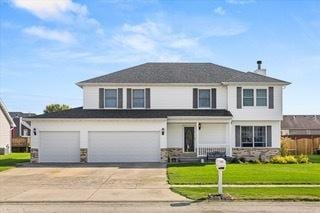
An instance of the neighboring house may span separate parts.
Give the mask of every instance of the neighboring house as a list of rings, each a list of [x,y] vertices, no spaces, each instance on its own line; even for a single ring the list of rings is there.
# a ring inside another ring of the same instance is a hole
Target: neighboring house
[[[26,151],[30,145],[31,135],[31,123],[32,122],[23,120],[23,118],[31,117],[36,115],[37,114],[33,113],[13,112],[9,112],[10,115],[14,122],[16,127],[12,129],[12,151]]]
[[[290,137],[293,138],[297,136],[307,136],[312,137],[312,136],[316,137],[320,137],[320,115],[285,115],[284,114],[283,119],[281,126],[281,130],[282,136]]]
[[[166,162],[173,156],[188,156],[205,157],[207,153],[217,150],[223,150],[229,156],[266,160],[272,156],[278,154],[280,145],[280,125],[282,118],[282,91],[288,82],[266,76],[266,70],[261,68],[261,61],[258,61],[258,69],[254,72],[243,72],[210,63],[147,63],[77,83],[83,90],[83,107],[75,108],[61,112],[51,113],[31,117],[33,131],[31,148],[32,162]]]
[[[281,133],[282,137],[290,139],[284,140],[288,143],[287,145],[290,152],[294,154],[307,154],[320,153],[320,115],[284,115],[283,120],[281,126]]]
[[[8,112],[3,102],[0,99],[0,155],[6,154],[11,152],[11,129],[15,127],[15,125]]]

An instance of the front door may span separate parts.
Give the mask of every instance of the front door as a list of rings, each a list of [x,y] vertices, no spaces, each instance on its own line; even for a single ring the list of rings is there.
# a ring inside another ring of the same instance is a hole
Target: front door
[[[194,127],[184,127],[184,152],[194,152]]]

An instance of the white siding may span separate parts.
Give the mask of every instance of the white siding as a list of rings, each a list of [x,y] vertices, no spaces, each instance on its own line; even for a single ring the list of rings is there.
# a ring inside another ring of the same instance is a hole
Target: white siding
[[[0,110],[0,148],[4,148],[9,147],[7,151],[8,152],[10,152],[11,148],[11,129],[10,125],[7,119],[3,113],[1,109]]]
[[[232,124],[232,131],[231,137],[232,147],[235,147],[235,127],[236,125],[245,126],[272,126],[272,147],[276,148],[280,148],[281,136],[281,121],[233,121]]]
[[[209,124],[201,123],[201,128],[199,131],[199,144],[226,144],[227,142],[228,127],[227,124]],[[167,139],[168,147],[171,148],[182,148],[184,145],[184,127],[190,126],[194,126],[195,128],[195,125],[189,124],[168,124],[168,135]],[[196,129],[195,131],[195,146],[196,144]]]
[[[250,107],[242,106],[242,108],[241,109],[237,109],[237,86],[229,86],[228,89],[228,107],[227,109],[231,112],[233,116],[233,120],[282,120],[282,86],[274,86],[274,108],[269,110],[268,106],[260,107],[262,106],[256,106]],[[266,86],[242,86],[243,89],[268,89],[268,87]]]
[[[199,144],[226,144],[226,140],[227,126],[226,124],[201,124],[201,130],[199,130]]]
[[[55,120],[36,120],[32,121],[32,128],[36,128],[37,132],[36,136],[32,134],[32,139],[31,148],[39,148],[41,135],[42,131],[80,131],[80,148],[88,148],[88,131],[117,131],[120,135],[122,131],[155,131],[160,133],[162,128],[164,128],[166,133],[167,125],[165,120],[159,120],[155,119],[151,120],[136,119],[120,120],[79,120],[75,119],[65,120]],[[167,140],[166,134],[164,135],[159,134],[160,140],[160,147],[163,148],[167,147]]]
[[[85,109],[99,109],[99,88],[123,88],[123,107],[126,108],[126,101],[127,97],[126,92],[127,88],[150,88],[151,94],[151,109],[193,109],[193,88],[206,89],[217,88],[217,109],[227,109],[227,87],[223,86],[215,87],[216,86],[208,87],[201,87],[197,86],[193,87],[181,86],[145,86],[123,87],[113,87],[91,86],[84,86],[83,89],[84,97],[84,101],[83,105]]]
[[[167,139],[168,147],[171,148],[182,148],[184,145],[184,126],[181,124],[168,124],[168,130]]]

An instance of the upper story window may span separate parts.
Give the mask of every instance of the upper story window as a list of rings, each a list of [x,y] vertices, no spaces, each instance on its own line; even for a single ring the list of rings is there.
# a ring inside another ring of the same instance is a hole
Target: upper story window
[[[105,89],[105,108],[117,108],[117,89]]]
[[[267,106],[267,89],[257,89],[256,92],[256,106]]]
[[[265,147],[266,145],[266,127],[264,126],[242,126],[241,129],[241,146],[244,147]]]
[[[133,89],[132,92],[132,96],[133,108],[144,108],[145,106],[145,90],[143,89]]]
[[[252,89],[243,89],[243,106],[254,106],[254,90]]]
[[[199,108],[210,108],[210,89],[199,89]]]

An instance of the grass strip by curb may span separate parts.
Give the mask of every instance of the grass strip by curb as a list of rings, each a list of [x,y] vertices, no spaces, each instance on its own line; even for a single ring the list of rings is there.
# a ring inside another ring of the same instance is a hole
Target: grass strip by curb
[[[320,201],[320,187],[308,188],[299,187],[293,188],[294,187],[286,188],[269,188],[265,187],[255,188],[228,188],[224,188],[224,192],[229,194],[236,200],[267,200],[290,201]],[[213,193],[217,193],[217,188],[208,188],[200,187],[196,188],[182,187],[174,187],[170,190],[188,198],[194,200],[203,200],[207,198],[208,194]]]

